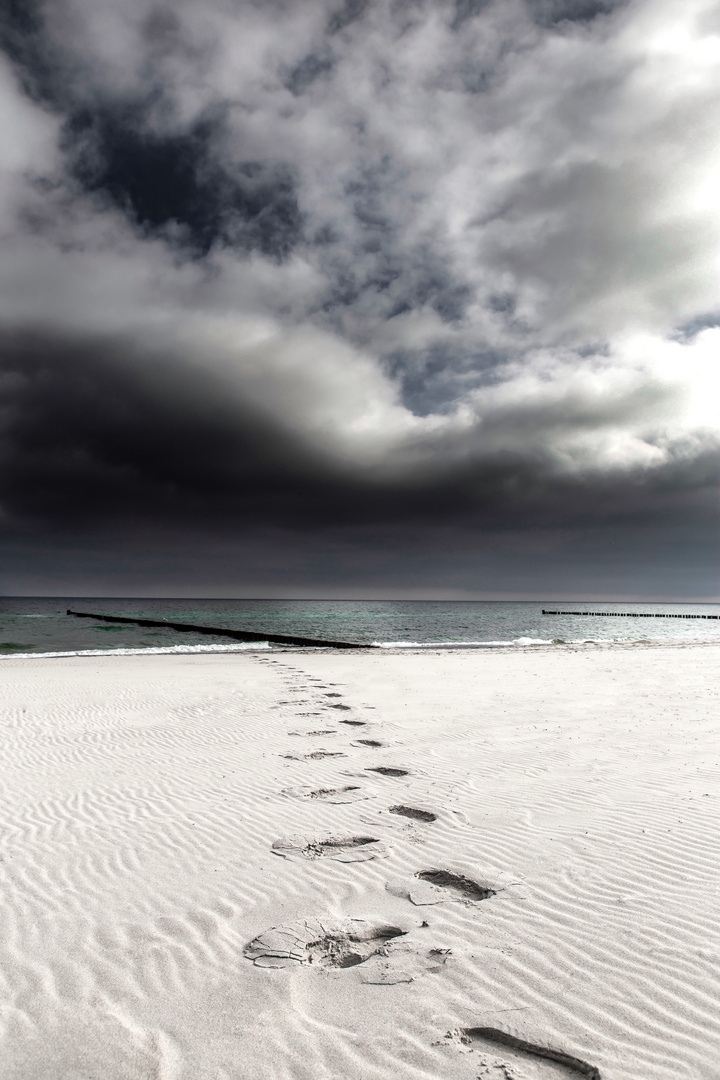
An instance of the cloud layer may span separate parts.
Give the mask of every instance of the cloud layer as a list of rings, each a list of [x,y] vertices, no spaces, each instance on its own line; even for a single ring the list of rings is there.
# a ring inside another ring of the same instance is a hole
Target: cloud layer
[[[0,458],[0,511],[11,569],[4,586],[46,580],[52,548],[67,553],[63,581],[90,551],[132,577],[141,551],[173,549],[186,577],[241,587],[239,551],[249,580],[328,587],[399,584],[483,591],[533,589],[528,560],[539,565],[537,588],[576,589],[589,574],[615,592],[712,593],[717,499],[720,212],[717,208],[720,22],[709,0],[426,0],[322,0],[160,5],[146,0],[25,0],[2,15],[0,99],[10,135],[0,168]]]

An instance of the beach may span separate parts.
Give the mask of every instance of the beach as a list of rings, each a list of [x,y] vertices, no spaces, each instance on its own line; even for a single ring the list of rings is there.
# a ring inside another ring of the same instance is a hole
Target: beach
[[[573,1080],[716,1080],[720,1075],[720,900],[717,645],[605,645],[481,650],[283,650],[167,655],[3,658],[0,760],[0,1017],[4,1080]]]

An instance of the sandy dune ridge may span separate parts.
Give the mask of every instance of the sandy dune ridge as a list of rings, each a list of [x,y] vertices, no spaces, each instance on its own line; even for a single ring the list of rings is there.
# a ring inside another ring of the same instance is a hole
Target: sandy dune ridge
[[[697,645],[342,654],[320,651],[11,659],[0,661],[2,696],[0,756],[0,1014],[3,1080],[570,1080],[716,1080],[720,1075],[718,688],[719,647]]]

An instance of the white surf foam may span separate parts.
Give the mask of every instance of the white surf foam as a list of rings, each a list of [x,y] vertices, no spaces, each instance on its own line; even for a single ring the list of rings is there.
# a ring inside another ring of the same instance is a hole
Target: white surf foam
[[[225,653],[231,652],[264,651],[271,649],[270,642],[253,642],[228,645],[196,645],[188,646],[184,645],[161,647],[99,649],[22,653],[16,652],[5,654],[0,654],[0,660],[21,659],[113,656],[161,655],[182,654]]]
[[[555,643],[552,639],[545,639],[526,637],[522,637],[510,640],[478,641],[433,641],[429,642],[409,641],[375,641],[371,643],[376,647],[388,649],[439,649],[494,648],[537,645],[538,646],[551,645]]]

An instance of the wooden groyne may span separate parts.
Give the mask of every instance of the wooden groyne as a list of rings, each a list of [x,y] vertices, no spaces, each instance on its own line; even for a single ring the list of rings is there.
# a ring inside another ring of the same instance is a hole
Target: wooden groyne
[[[282,635],[260,632],[255,632],[205,626],[167,621],[78,612],[67,608],[67,615],[83,618],[89,618],[112,623],[130,624],[147,627],[171,629],[182,632],[190,632],[215,636],[222,636],[244,642],[269,642],[280,645],[326,647],[345,649],[362,649],[375,647],[370,645],[331,640],[310,638],[293,635]]]
[[[720,619],[720,615],[696,614],[654,613],[625,612],[591,611],[572,611],[550,610],[542,609],[542,615],[569,615],[603,617],[627,617],[648,618],[716,620]]]

